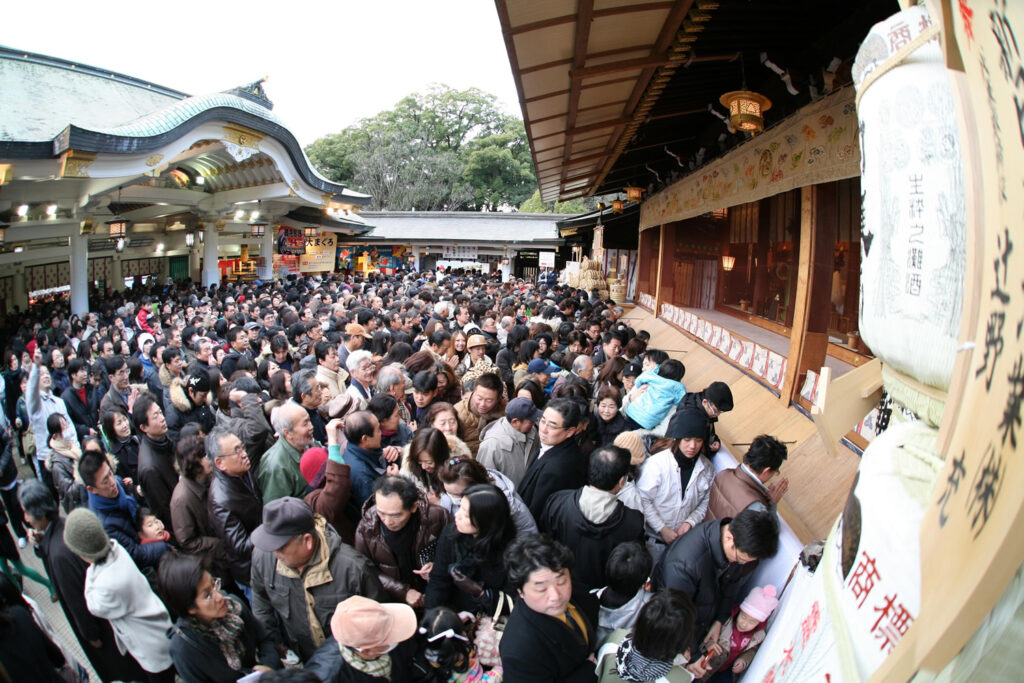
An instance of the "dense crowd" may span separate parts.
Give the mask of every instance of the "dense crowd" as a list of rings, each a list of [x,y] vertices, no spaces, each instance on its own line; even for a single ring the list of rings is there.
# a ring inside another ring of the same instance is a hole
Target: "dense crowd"
[[[459,272],[284,279],[201,288],[185,281],[94,298],[87,316],[69,315],[65,299],[49,299],[7,316],[0,418],[0,495],[10,527],[0,531],[0,660],[11,681],[73,680],[77,664],[54,641],[21,585],[24,577],[44,585],[62,608],[91,666],[102,680],[231,681],[258,671],[261,681],[455,681],[730,680],[750,663],[777,601],[774,586],[750,586],[753,567],[777,551],[779,531],[775,506],[788,484],[777,476],[787,448],[771,436],[755,438],[739,467],[715,474],[716,418],[733,407],[733,394],[723,381],[687,392],[684,364],[649,346],[650,335],[622,320],[619,305],[546,278],[538,284]],[[47,570],[43,577],[20,562],[29,543]]]

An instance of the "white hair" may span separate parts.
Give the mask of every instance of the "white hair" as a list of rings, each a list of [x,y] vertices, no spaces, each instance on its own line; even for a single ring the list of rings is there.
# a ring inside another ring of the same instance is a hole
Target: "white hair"
[[[364,360],[372,359],[372,354],[368,351],[362,350],[358,350],[350,353],[346,361],[346,367],[351,372],[357,370],[360,363]]]

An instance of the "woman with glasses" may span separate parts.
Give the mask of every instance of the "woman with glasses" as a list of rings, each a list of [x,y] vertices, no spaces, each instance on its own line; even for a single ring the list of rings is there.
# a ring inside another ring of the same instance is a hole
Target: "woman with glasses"
[[[188,683],[229,683],[255,671],[266,672],[281,668],[282,664],[273,640],[241,600],[221,592],[221,582],[203,568],[201,560],[194,556],[169,553],[162,559],[159,569],[159,585],[164,601],[177,620],[171,632],[170,654],[179,676]]]

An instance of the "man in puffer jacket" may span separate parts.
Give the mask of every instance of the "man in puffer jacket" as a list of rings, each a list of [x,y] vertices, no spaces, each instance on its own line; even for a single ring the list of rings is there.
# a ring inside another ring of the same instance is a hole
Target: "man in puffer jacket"
[[[355,547],[376,565],[381,583],[393,600],[406,603],[414,607],[422,607],[426,581],[433,564],[433,550],[448,520],[448,514],[442,507],[429,504],[424,493],[410,480],[399,476],[384,476],[374,483],[374,496],[365,501],[362,517],[356,532]]]
[[[207,373],[200,371],[186,377],[173,379],[168,391],[168,396],[170,400],[166,402],[165,409],[169,439],[176,442],[184,425],[194,421],[199,425],[204,434],[209,434],[217,422],[207,402],[211,386]]]

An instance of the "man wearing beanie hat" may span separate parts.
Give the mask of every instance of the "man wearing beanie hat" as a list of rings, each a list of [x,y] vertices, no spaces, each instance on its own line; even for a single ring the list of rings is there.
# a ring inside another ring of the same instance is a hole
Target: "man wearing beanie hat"
[[[698,409],[703,411],[707,417],[707,431],[704,438],[704,445],[701,453],[710,459],[714,457],[721,445],[715,431],[715,425],[720,415],[733,409],[733,397],[729,387],[725,382],[717,381],[709,385],[704,391],[685,394],[677,409],[677,412],[690,409]]]
[[[417,620],[413,608],[404,604],[382,603],[360,596],[353,596],[338,604],[331,621],[331,627],[334,637],[326,641],[306,664],[303,670],[312,672],[325,681],[408,681],[414,679],[412,663],[415,652],[415,641],[411,639],[416,634]]]
[[[109,539],[98,517],[89,509],[79,508],[72,511],[65,521],[63,537],[65,545],[75,554],[90,565],[86,572],[84,595],[89,612],[99,618],[107,620],[113,629],[119,652],[131,654],[143,669],[153,675],[150,680],[175,680],[170,652],[170,641],[165,634],[172,627],[168,612],[130,556],[119,544]]]
[[[251,533],[253,547],[251,570],[254,614],[270,633],[279,634],[278,623],[282,625],[287,644],[305,661],[331,636],[331,618],[338,603],[356,594],[380,600],[389,599],[371,563],[353,548],[343,542],[337,532],[303,500],[292,497],[283,497],[266,504],[263,511],[263,523]]]
[[[165,404],[168,435],[172,441],[177,441],[182,427],[191,422],[197,423],[204,434],[208,434],[216,424],[216,419],[208,404],[211,383],[207,373],[198,369],[192,374],[172,380],[168,393],[169,399]]]
[[[666,438],[674,440],[671,447],[651,456],[645,464],[637,481],[637,487],[646,523],[649,550],[656,562],[668,544],[701,522],[706,514],[714,470],[709,460],[701,454],[707,429],[707,420],[702,410],[687,410],[675,413],[670,420],[666,432]]]
[[[732,616],[723,626],[717,640],[708,650],[713,653],[709,660],[707,670],[709,676],[715,672],[730,670],[734,675],[742,673],[749,665],[766,635],[766,622],[779,603],[775,586],[754,587],[738,608],[734,608]]]

